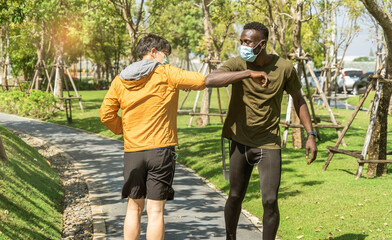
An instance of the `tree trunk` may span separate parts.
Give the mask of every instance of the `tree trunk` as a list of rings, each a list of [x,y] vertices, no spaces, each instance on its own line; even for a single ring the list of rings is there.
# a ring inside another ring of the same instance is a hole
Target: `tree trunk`
[[[8,83],[7,72],[9,61],[9,54],[7,53],[7,49],[9,46],[9,27],[7,22],[0,30],[0,35],[1,59],[0,63],[1,68],[1,72],[2,86],[3,91],[8,90]],[[2,35],[5,34],[4,36]]]
[[[2,86],[2,89],[3,91],[7,89],[4,88],[3,81],[3,75],[2,77],[4,62],[5,64],[5,56],[4,58],[5,50],[3,38],[3,26],[0,26],[0,82]]]
[[[8,158],[6,154],[4,146],[2,142],[1,135],[0,137],[0,160],[5,161],[3,162],[8,162]]]
[[[137,33],[132,29],[131,24],[127,23],[126,22],[126,26],[131,39],[131,56],[130,54],[129,59],[131,63],[137,61],[138,59],[138,57],[136,53],[136,49],[138,38]]]
[[[102,65],[101,64],[97,64],[97,73],[98,79],[100,79],[101,81],[102,77]]]
[[[369,159],[378,160],[385,160],[387,156],[386,154],[387,150],[387,131],[388,111],[389,103],[391,96],[391,88],[389,87],[383,86],[383,89],[380,101],[380,104],[376,118],[375,126],[374,126],[371,138],[372,139],[369,146],[368,157]],[[374,177],[375,175],[379,176],[383,175],[387,173],[387,164],[378,163],[369,163],[366,175],[369,177]]]
[[[122,42],[121,37],[118,36],[117,39],[118,39],[117,43],[117,47],[115,51],[115,74],[114,74],[116,77],[119,73],[120,67],[119,63],[120,65],[120,57],[121,55],[120,50],[122,47]],[[111,80],[114,78],[113,75]]]
[[[101,80],[101,69],[102,69],[101,65],[97,63],[96,66],[94,73],[94,77],[97,81]]]
[[[56,55],[55,53],[56,59],[56,76],[55,81],[54,96],[56,96],[62,98],[63,96],[63,89],[64,69],[64,42],[62,42],[60,38],[54,44]]]
[[[191,63],[190,56],[190,48],[189,50],[188,46],[186,47],[185,56],[186,67],[185,69],[189,71],[192,71],[190,63]]]
[[[110,60],[105,63],[106,69],[106,81],[111,81],[109,80],[115,78],[113,77],[113,73],[112,64]]]
[[[297,0],[296,7],[291,9],[292,15],[294,21],[293,28],[293,53],[296,53],[296,56],[300,57],[302,52],[301,45],[301,23],[302,17],[304,0]],[[292,132],[293,146],[295,148],[305,148],[305,142],[304,132],[302,128],[292,128]],[[291,120],[293,124],[300,124],[300,120],[297,114],[293,104],[292,111],[292,115],[291,113],[292,118]],[[301,79],[302,69],[298,61],[297,68],[298,75]]]
[[[280,7],[278,2],[274,1],[272,4],[270,0],[266,0],[266,1],[268,5],[268,15],[269,23],[271,27],[273,30],[274,35],[273,44],[276,45],[276,41],[279,43],[281,56],[283,58],[288,58],[288,53],[285,36],[286,35],[287,27],[287,22],[282,15],[280,11]],[[276,49],[274,49],[273,52],[276,52]]]
[[[211,25],[209,9],[210,0],[202,0],[202,5],[204,20],[204,36],[206,41],[207,49],[207,60],[212,60],[214,56],[213,40],[212,37],[214,33],[213,32],[212,23]],[[201,118],[202,122],[201,126],[205,126],[209,124],[209,116],[206,114],[209,114],[211,95],[210,97],[212,90],[210,89],[205,89],[203,93],[202,102],[200,112],[201,113],[206,115],[201,115]],[[209,62],[209,71],[211,71],[210,67],[212,66]]]
[[[131,4],[127,4],[129,3],[125,1],[111,0],[110,0],[115,6],[120,8],[120,14],[122,18],[123,18],[126,25],[126,28],[130,37],[131,43],[131,54],[129,57],[130,63],[134,62],[138,60],[138,57],[136,53],[136,46],[138,41],[139,35],[139,29],[144,11],[143,6],[144,8],[144,0],[140,0],[139,7],[137,11],[134,16],[131,8]]]
[[[36,46],[37,56],[38,60],[36,66],[35,65],[35,70],[38,71],[36,76],[38,79],[35,89],[37,90],[41,89],[41,85],[43,78],[43,73],[44,67],[42,63],[42,61],[45,61],[45,25],[44,20],[42,23],[41,38],[39,43],[35,43],[34,45]]]
[[[369,148],[369,159],[382,160],[386,159],[387,131],[388,118],[387,118],[389,105],[392,91],[392,87],[390,83],[384,83],[379,109],[376,117],[375,128],[371,137],[371,144]],[[386,13],[382,7],[378,5],[376,0],[361,0],[369,12],[377,21],[384,31],[386,46],[386,61],[385,65],[386,71],[385,78],[390,80],[392,77],[392,15]],[[387,173],[387,168],[386,164],[369,164],[367,175],[372,178],[375,174],[382,175]]]

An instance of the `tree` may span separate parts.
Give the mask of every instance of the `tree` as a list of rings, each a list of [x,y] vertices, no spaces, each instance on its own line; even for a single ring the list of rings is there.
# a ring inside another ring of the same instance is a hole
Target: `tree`
[[[0,137],[0,160],[5,161],[3,162],[7,162],[8,161],[8,157],[7,157],[5,149],[2,141],[1,136]]]
[[[175,56],[182,62],[180,67],[191,71],[190,58],[191,53],[197,56],[204,55],[203,36],[203,17],[198,5],[196,5],[194,1],[173,0],[161,12],[161,16],[156,23],[151,25],[150,29],[154,32],[167,39],[170,43]]]
[[[10,57],[9,53],[10,41],[10,24],[19,22],[23,21],[24,17],[23,7],[25,2],[20,0],[13,1],[9,1],[5,0],[5,1],[0,2],[0,58],[0,80],[2,80],[2,90],[8,90],[8,82],[7,71],[10,64]]]
[[[96,2],[100,4],[98,9],[91,11],[83,17],[83,28],[81,36],[84,47],[84,55],[93,61],[96,66],[96,79],[98,80],[105,77],[106,81],[113,79],[115,75],[117,75],[119,71],[120,57],[125,54],[125,43],[129,42],[125,26],[124,24],[117,24],[123,20],[115,13],[113,5],[105,0]]]
[[[392,88],[391,83],[384,83],[379,107],[374,128],[371,136],[372,140],[369,149],[369,159],[381,160],[386,159],[387,133],[388,107],[390,103]],[[365,0],[361,0],[368,11],[377,21],[383,30],[385,38],[386,51],[385,68],[385,79],[392,80],[392,7],[392,3],[389,1]],[[382,175],[387,173],[387,168],[386,164],[369,164],[367,175],[370,177],[377,175]]]
[[[145,4],[145,0],[136,1],[132,0],[110,0],[114,7],[116,12],[122,19],[125,24],[127,30],[131,41],[130,46],[131,44],[131,50],[130,61],[132,62],[138,59],[136,52],[136,46],[140,37],[144,32],[147,27],[148,18]],[[155,2],[160,2],[159,0]]]
[[[36,49],[32,43],[33,36],[26,29],[30,30],[30,24],[27,23],[27,19],[23,23],[19,24],[12,24],[10,30],[10,36],[11,34],[9,51],[10,53],[10,60],[12,64],[12,68],[13,76],[17,77],[22,74],[24,80],[27,81],[33,76],[35,64],[37,63],[37,53]]]
[[[296,57],[300,57],[304,55],[301,44],[301,30],[303,21],[309,21],[303,19],[304,0],[297,0],[295,5],[290,5],[291,14],[293,22],[293,47],[291,53]],[[294,128],[292,130],[293,148],[305,148],[305,142],[304,133],[302,128]],[[291,115],[293,124],[300,124],[300,120],[295,111],[294,104],[291,111],[293,112]],[[298,60],[297,64],[297,68],[298,76],[301,77],[302,75],[302,65]]]
[[[59,66],[65,66],[65,54],[67,50],[72,50],[76,49],[78,44],[75,44],[74,33],[77,28],[83,14],[84,7],[87,7],[87,13],[89,10],[89,5],[85,5],[85,1],[79,0],[49,0],[41,3],[43,8],[49,11],[44,13],[47,20],[48,27],[55,53],[54,54],[55,58],[53,62]],[[54,91],[54,95],[63,98],[63,87],[64,71],[60,71],[57,67],[56,77],[54,83],[55,84]],[[80,53],[77,53],[76,56],[80,56]]]
[[[236,6],[234,2],[226,0],[200,0],[201,7],[203,14],[203,19],[204,37],[206,52],[206,58],[208,62],[210,71],[214,70],[217,65],[215,61],[219,59],[221,53],[226,40],[234,31],[232,27],[233,21],[235,17],[235,12]],[[205,126],[209,124],[209,113],[212,88],[206,88],[203,95],[200,112],[201,114],[202,125]]]
[[[0,61],[1,71],[2,89],[4,90],[8,90],[8,80],[7,73],[9,62],[9,55],[8,51],[9,45],[9,23],[5,22],[0,29],[0,48],[1,52]]]

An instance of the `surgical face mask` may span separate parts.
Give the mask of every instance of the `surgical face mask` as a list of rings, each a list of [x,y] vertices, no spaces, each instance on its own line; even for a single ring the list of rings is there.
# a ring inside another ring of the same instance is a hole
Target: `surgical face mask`
[[[163,54],[163,61],[161,62],[159,61],[154,57],[157,61],[164,65],[167,64],[169,64],[169,59],[166,54],[165,54],[161,52],[158,53]]]
[[[253,48],[246,46],[241,45],[240,48],[240,54],[243,59],[248,62],[254,62],[258,55],[261,53],[262,49],[260,49],[259,53],[255,55],[253,50],[258,47],[263,40],[262,40]]]
[[[168,64],[169,64],[169,59],[164,53],[164,59],[162,63],[163,65]]]

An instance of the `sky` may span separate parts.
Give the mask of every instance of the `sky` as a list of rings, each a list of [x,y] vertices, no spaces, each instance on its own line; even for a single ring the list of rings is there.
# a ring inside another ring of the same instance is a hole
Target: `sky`
[[[373,52],[374,53],[376,49],[376,44],[374,40],[372,42],[369,32],[364,29],[353,39],[353,41],[348,48],[346,54],[346,56],[369,56],[370,52],[371,48]]]
[[[363,15],[357,22],[360,28],[359,34],[354,38],[352,42],[349,46],[346,52],[346,56],[369,56],[371,49],[374,54],[376,50],[376,41],[372,34],[374,34],[370,29],[371,21],[367,15]],[[337,18],[338,30],[340,27],[344,28],[344,25],[349,25],[349,20],[343,20],[343,18],[347,18],[347,9],[340,9],[337,14]]]

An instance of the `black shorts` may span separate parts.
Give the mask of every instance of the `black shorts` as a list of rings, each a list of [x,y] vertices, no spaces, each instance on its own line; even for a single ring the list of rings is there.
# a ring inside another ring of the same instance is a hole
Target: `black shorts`
[[[142,199],[161,200],[173,200],[174,196],[174,190],[172,189],[172,185],[175,169],[176,154],[173,146],[168,148],[164,148],[135,152],[125,152],[124,157],[124,184],[122,190],[122,198]]]

